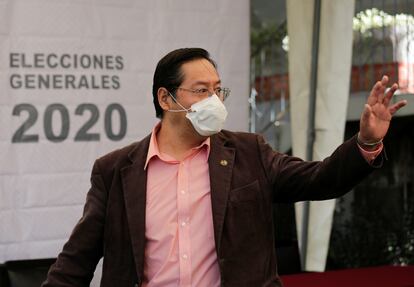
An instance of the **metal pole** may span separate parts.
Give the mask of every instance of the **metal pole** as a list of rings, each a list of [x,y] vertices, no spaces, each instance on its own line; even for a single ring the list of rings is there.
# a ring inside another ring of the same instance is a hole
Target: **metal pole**
[[[311,161],[313,158],[313,153],[315,138],[315,121],[316,99],[317,80],[318,68],[319,42],[320,28],[321,6],[322,0],[314,0],[314,10],[312,42],[311,76],[310,87],[309,109],[308,128],[308,132],[306,154],[306,160]],[[310,209],[310,201],[305,201],[304,205],[302,221],[302,228],[301,245],[302,251],[301,255],[302,269],[305,269],[306,265],[308,236],[309,217]]]
[[[256,120],[255,122],[256,116],[256,95],[255,88],[256,68],[255,62],[256,60],[254,56],[251,60],[251,80],[250,78],[251,83],[251,87],[249,99],[250,109],[250,114],[249,131],[252,132],[256,132]]]

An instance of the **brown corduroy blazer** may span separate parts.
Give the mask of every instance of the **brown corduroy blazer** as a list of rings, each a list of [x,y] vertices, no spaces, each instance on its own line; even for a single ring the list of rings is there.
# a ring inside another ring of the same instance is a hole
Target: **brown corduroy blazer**
[[[361,155],[354,137],[342,144],[330,157],[320,162],[308,162],[276,152],[259,135],[224,131],[211,137],[211,149],[209,159],[209,168],[215,244],[220,271],[222,286],[248,287],[265,286],[283,286],[277,274],[272,217],[272,203],[330,199],[343,195],[373,170],[374,166],[368,164]],[[145,235],[146,184],[147,174],[144,168],[150,137],[146,136],[143,140],[104,156],[95,162],[91,177],[91,187],[88,193],[83,215],[57,259],[50,269],[47,280],[41,286],[89,286],[97,263],[103,255],[103,272],[101,282],[101,287],[133,287],[142,285],[144,264]],[[376,159],[376,166],[381,166],[383,159],[383,154]]]

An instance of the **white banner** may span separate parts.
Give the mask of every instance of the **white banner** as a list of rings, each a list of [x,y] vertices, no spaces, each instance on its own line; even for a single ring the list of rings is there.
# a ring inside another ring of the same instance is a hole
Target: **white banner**
[[[56,257],[80,216],[89,184],[90,171],[94,160],[103,154],[137,140],[148,134],[157,121],[152,101],[152,77],[158,60],[168,52],[179,47],[205,47],[217,62],[224,85],[232,88],[232,94],[227,103],[229,114],[227,128],[238,130],[247,130],[248,119],[249,63],[249,0],[220,1],[184,0],[177,1],[153,0],[142,1],[120,0],[82,1],[10,0],[0,2],[0,240],[0,263],[8,260]]]

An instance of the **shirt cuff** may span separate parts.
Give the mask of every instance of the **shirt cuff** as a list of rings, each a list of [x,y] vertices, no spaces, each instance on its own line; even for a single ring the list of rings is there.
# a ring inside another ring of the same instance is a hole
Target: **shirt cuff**
[[[364,158],[369,164],[372,164],[374,161],[382,151],[383,149],[383,143],[380,144],[376,150],[372,151],[368,151],[364,149],[357,143],[359,149],[361,153],[361,154]]]

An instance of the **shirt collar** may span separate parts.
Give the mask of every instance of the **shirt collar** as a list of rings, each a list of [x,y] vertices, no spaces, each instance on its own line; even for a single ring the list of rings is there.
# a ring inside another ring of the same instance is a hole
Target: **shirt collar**
[[[153,129],[151,135],[148,151],[146,160],[144,168],[145,171],[150,161],[153,157],[157,157],[163,160],[164,160],[166,156],[171,159],[168,155],[162,154],[159,150],[159,149],[156,136],[158,132],[161,127],[161,122],[159,122]],[[206,159],[207,161],[210,151],[210,137],[209,137],[198,146],[191,149],[194,150],[199,150],[205,146],[207,150],[206,155]]]

